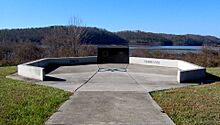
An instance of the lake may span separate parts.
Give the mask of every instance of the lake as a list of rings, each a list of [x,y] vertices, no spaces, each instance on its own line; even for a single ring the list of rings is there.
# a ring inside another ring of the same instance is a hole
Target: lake
[[[204,46],[152,46],[136,45],[130,45],[129,47],[130,51],[132,51],[138,49],[145,49],[153,51],[162,51],[172,53],[198,53],[202,51],[203,47]],[[213,50],[218,51],[220,51],[220,47],[214,47]]]

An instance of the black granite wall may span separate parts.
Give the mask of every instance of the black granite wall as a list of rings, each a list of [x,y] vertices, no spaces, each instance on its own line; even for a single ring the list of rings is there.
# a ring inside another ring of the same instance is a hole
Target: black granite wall
[[[98,57],[97,62],[98,60],[98,64],[109,63],[119,63],[128,64],[129,62],[129,48],[107,48],[107,47],[105,48],[101,47],[103,48],[98,48]]]

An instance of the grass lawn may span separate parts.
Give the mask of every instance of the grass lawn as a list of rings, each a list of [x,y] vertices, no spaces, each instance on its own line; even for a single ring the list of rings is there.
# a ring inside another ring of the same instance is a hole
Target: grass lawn
[[[216,76],[220,77],[220,67],[215,67],[217,68],[207,68],[207,72]]]
[[[205,85],[194,86],[182,88],[173,89],[161,91],[154,92],[150,93],[155,100],[171,118],[177,125],[216,125],[220,124],[220,82],[216,82],[216,83]],[[220,68],[208,68],[207,71],[212,74],[220,77]]]
[[[49,87],[42,86],[15,80],[5,78],[6,75],[16,72],[16,67],[10,66],[6,67],[0,67],[0,125],[4,125],[8,124],[15,125],[13,124],[22,125],[39,125],[44,123],[57,109],[64,101],[68,99],[71,94],[71,93],[67,92],[57,89]]]

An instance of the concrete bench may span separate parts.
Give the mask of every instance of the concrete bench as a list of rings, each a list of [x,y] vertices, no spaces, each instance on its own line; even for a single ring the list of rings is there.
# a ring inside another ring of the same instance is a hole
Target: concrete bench
[[[18,70],[18,75],[25,77],[40,80],[44,81],[43,80],[45,79],[45,75],[49,72],[51,67],[62,66],[67,66],[85,64],[97,64],[97,59],[96,55],[91,57],[80,57],[60,58],[46,58],[22,64],[17,66]],[[129,63],[131,64],[135,64],[148,65],[157,66],[168,67],[177,68],[177,82],[181,83],[189,81],[197,80],[205,78],[206,70],[205,68],[191,63],[180,60],[159,59],[150,58],[130,57],[129,58]]]
[[[205,78],[206,72],[206,68],[184,61],[180,60],[159,59],[149,58],[131,57],[130,58],[129,62],[132,64],[150,65],[155,66],[169,67],[176,68],[178,69],[177,74],[177,81],[178,83],[182,83],[184,82],[197,80]]]
[[[34,61],[22,64],[17,66],[18,70],[18,75],[25,77],[34,79],[41,80],[43,81],[45,77],[45,74],[49,72],[48,69],[59,66],[66,66],[75,65],[86,64],[90,64],[97,63],[97,57],[95,56],[91,56],[93,57],[78,57],[60,58],[47,58],[41,59]]]

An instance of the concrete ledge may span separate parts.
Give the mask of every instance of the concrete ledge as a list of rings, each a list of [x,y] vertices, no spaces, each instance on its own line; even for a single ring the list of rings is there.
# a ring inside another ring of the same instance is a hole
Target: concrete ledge
[[[130,56],[129,61],[132,65],[133,64],[150,65],[157,66],[169,67],[176,68],[178,67],[178,62],[179,61],[175,60],[161,59],[149,58],[132,57],[131,58]]]
[[[177,81],[178,83],[182,83],[186,82],[193,81],[205,78],[206,70],[205,68],[188,62],[180,60],[176,60],[162,59],[146,58],[134,57],[130,57],[130,63],[134,64],[149,65],[157,66],[170,67],[176,68],[178,69],[177,76]]]
[[[18,75],[23,76],[29,78],[40,80],[41,80],[43,81],[45,73],[44,72],[44,68],[40,67],[33,66],[29,65],[22,64],[17,66]]]
[[[67,66],[71,65],[88,64],[96,64],[97,62],[97,57],[95,56],[91,56],[93,57],[77,57],[59,58],[47,58],[41,59],[34,61],[22,64],[17,66],[18,74],[19,75],[25,77],[34,79],[43,81],[44,80],[47,68],[50,68],[54,66]]]
[[[191,81],[199,80],[205,78],[206,74],[206,68],[200,66],[184,61],[178,60],[178,68],[179,68],[177,77],[177,81],[180,83]]]
[[[23,64],[17,66],[18,70],[18,75],[25,77],[40,80],[44,81],[45,77],[45,73],[46,75],[50,70],[52,71],[53,67],[62,66],[67,66],[83,64],[97,64],[97,59],[96,55],[91,57],[79,57],[59,58],[47,58],[41,59]],[[150,65],[155,66],[159,66],[176,68],[178,69],[177,74],[177,82],[181,83],[191,81],[197,80],[205,78],[206,70],[205,68],[191,63],[180,60],[159,59],[150,58],[130,57],[128,61],[132,64]]]
[[[193,81],[202,79],[206,77],[206,69],[204,68],[205,69],[200,69],[190,70],[184,71],[178,70],[177,81],[177,82],[181,83]]]

